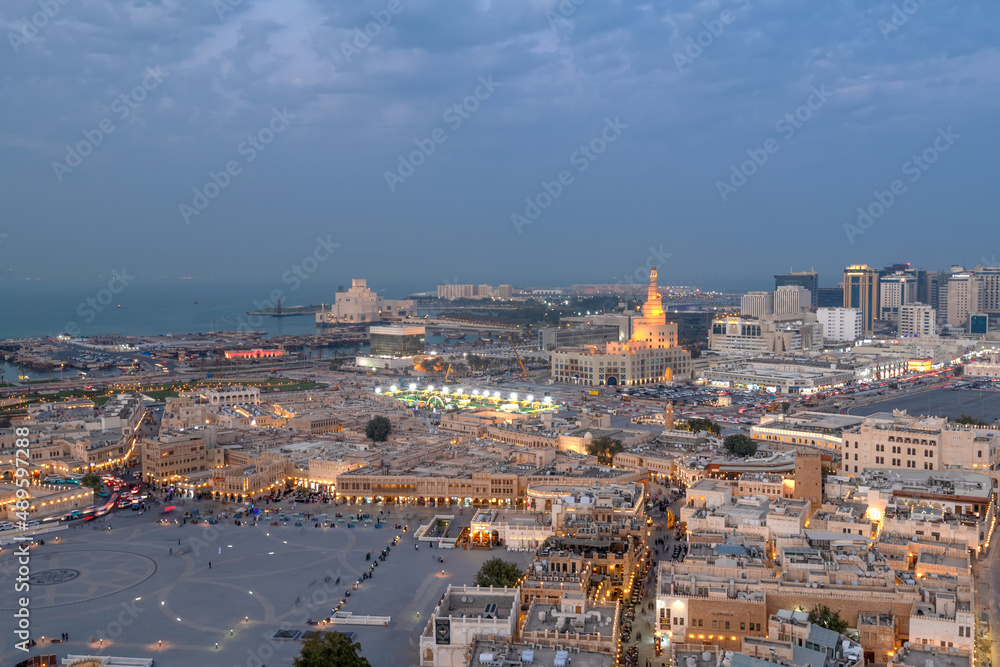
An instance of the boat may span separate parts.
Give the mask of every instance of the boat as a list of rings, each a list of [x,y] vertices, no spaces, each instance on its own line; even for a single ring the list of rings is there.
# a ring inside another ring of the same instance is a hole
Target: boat
[[[459,332],[451,332],[443,334],[446,339],[453,340],[464,339],[466,336],[466,334]]]
[[[491,343],[493,342],[491,338],[485,337],[480,337],[478,341],[486,343]]]

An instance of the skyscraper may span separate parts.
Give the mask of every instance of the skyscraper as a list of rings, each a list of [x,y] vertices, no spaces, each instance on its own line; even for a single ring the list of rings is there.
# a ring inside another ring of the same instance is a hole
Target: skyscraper
[[[775,280],[775,289],[785,285],[796,285],[809,290],[811,295],[811,301],[810,305],[813,309],[818,306],[818,275],[815,271],[803,272],[795,272],[791,271],[787,274],[777,274],[774,276]]]
[[[844,273],[844,294],[843,307],[859,309],[862,314],[862,328],[864,333],[872,333],[874,329],[874,324],[878,316],[879,300],[879,271],[870,267],[862,264],[848,266]]]

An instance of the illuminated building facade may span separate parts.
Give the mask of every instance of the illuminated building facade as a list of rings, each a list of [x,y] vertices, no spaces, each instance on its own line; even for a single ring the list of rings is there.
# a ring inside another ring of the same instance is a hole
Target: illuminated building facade
[[[677,346],[677,324],[667,323],[657,283],[657,272],[655,268],[650,271],[650,281],[647,291],[647,298],[642,308],[642,316],[632,319],[632,335],[628,341],[608,341],[603,346],[589,345],[582,348],[558,348],[552,352],[551,370],[553,381],[591,386],[637,386],[663,383],[677,378],[686,379],[691,377],[691,361],[689,352]]]
[[[413,300],[393,300],[385,299],[367,287],[366,279],[353,279],[351,288],[345,292],[336,292],[335,302],[328,311],[325,306],[316,315],[316,322],[320,325],[343,324],[359,324],[377,322],[389,319],[399,319],[416,315],[416,306]]]
[[[411,357],[424,354],[425,350],[425,326],[390,326],[373,326],[369,328],[371,353],[371,357],[383,357],[396,358]]]
[[[844,287],[843,308],[854,308],[860,310],[862,315],[862,329],[864,333],[872,333],[879,311],[879,272],[866,265],[851,265],[846,268],[844,274]]]

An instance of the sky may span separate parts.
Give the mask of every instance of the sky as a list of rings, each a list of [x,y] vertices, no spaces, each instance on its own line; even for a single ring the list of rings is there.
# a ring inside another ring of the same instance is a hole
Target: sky
[[[1000,2],[723,0],[652,2],[522,0],[322,2],[318,0],[6,0],[0,8],[0,266],[4,291],[29,281],[54,285],[107,280],[114,269],[148,283],[189,279],[213,282],[348,284],[351,278],[426,289],[448,282],[536,285],[633,281],[656,263],[662,284],[696,284],[707,289],[766,288],[775,272],[816,268],[823,286],[834,286],[846,264],[902,262],[933,269],[993,262],[1000,251],[996,228]]]

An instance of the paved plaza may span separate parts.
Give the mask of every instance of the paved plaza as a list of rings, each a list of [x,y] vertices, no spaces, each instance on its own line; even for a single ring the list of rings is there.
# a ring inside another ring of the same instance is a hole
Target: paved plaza
[[[502,550],[433,549],[423,544],[415,551],[414,530],[436,513],[454,513],[445,509],[364,507],[366,512],[391,511],[381,530],[360,523],[354,528],[281,525],[234,526],[233,521],[217,524],[158,525],[159,512],[120,512],[98,524],[76,524],[31,551],[31,636],[37,640],[69,634],[69,642],[58,644],[40,643],[28,654],[15,650],[10,632],[0,637],[0,665],[12,664],[32,654],[96,654],[155,658],[157,666],[228,665],[238,666],[290,665],[301,646],[300,642],[272,638],[281,628],[308,631],[307,621],[324,618],[398,534],[402,539],[349,598],[341,610],[361,615],[392,616],[390,626],[336,626],[354,634],[372,665],[416,665],[418,639],[430,613],[449,584],[470,584],[482,562],[496,555],[527,565],[532,554]],[[0,614],[14,611],[14,559],[9,546],[0,553]],[[299,506],[298,510],[332,511],[330,505]],[[391,528],[397,523],[409,523],[409,532]],[[357,507],[340,506],[337,511],[358,511]],[[455,519],[468,521],[471,510]]]
[[[966,415],[981,419],[992,425],[1000,416],[1000,392],[965,389],[953,390],[940,388],[914,394],[889,399],[850,409],[852,415],[865,416],[880,412],[890,412],[894,409],[905,409],[911,415],[922,415],[944,416],[954,419]]]

